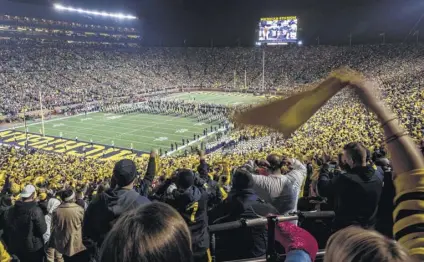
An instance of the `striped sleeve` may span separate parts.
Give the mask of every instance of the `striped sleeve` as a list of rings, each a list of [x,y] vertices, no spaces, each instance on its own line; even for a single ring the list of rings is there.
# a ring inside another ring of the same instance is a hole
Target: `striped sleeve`
[[[393,215],[394,221],[394,226],[393,230],[395,239],[409,251],[410,255],[417,258],[421,261],[424,261],[424,169],[420,169],[398,175],[394,182],[396,189],[396,196],[394,200],[395,207]]]

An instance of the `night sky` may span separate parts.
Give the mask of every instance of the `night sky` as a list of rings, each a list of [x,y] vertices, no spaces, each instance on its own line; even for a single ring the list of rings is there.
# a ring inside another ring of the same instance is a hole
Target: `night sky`
[[[417,28],[413,27],[424,14],[424,0],[294,0],[290,1],[286,0],[64,0],[60,3],[86,8],[94,8],[98,10],[115,11],[125,11],[139,16],[145,45],[156,45],[161,42],[167,46],[182,46],[185,38],[187,46],[209,46],[212,38],[215,46],[236,46],[239,42],[243,46],[253,46],[257,36],[257,25],[260,17],[298,15],[299,23],[299,38],[306,44],[315,44],[318,36],[321,44],[347,44],[349,40],[348,35],[352,33],[353,43],[377,43],[381,40],[380,33],[386,32],[386,42],[414,42],[416,38],[411,34],[416,30],[420,30],[424,42],[424,21],[419,22]],[[46,5],[47,0],[19,0]]]

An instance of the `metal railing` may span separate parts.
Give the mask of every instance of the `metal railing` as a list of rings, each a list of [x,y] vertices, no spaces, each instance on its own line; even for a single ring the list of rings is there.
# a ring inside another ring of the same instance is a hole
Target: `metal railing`
[[[216,238],[215,233],[223,231],[244,228],[267,225],[268,229],[267,246],[267,250],[266,257],[232,261],[233,262],[273,262],[284,261],[285,255],[281,255],[277,253],[275,245],[275,229],[278,222],[282,222],[298,220],[302,221],[306,219],[318,219],[331,218],[335,215],[333,211],[313,211],[311,212],[297,212],[296,214],[285,216],[273,216],[247,220],[245,219],[219,224],[209,226],[210,238],[210,247],[212,259],[212,262],[216,262]],[[317,253],[317,258],[321,258],[325,255],[325,251],[322,250]]]

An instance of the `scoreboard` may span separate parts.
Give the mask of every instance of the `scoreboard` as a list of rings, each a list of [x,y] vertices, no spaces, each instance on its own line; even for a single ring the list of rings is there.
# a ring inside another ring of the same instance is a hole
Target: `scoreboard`
[[[298,21],[296,16],[285,16],[281,17],[273,17],[261,18],[259,24],[259,31],[258,39],[257,43],[261,45],[263,44],[270,45],[281,45],[289,43],[296,43],[298,39],[297,34],[298,25]]]

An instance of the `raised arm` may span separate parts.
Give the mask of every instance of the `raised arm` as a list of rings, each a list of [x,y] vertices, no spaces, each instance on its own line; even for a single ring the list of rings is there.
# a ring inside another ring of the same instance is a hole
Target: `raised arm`
[[[395,224],[393,230],[395,239],[406,248],[409,250],[410,255],[416,258],[420,261],[424,261],[424,234],[422,225],[424,224],[424,161],[422,155],[415,146],[413,141],[400,126],[395,115],[382,104],[371,92],[372,84],[365,81],[357,81],[350,84],[354,87],[361,100],[371,111],[375,113],[384,130],[387,145],[391,158],[395,175],[394,183],[396,188],[396,196],[394,200],[395,208],[393,216]]]
[[[157,150],[152,150],[150,156],[148,164],[146,173],[142,181],[141,180],[139,191],[140,195],[147,197],[148,196],[149,188],[151,185],[154,179],[157,172],[157,168],[158,162],[157,164],[158,159],[157,154],[158,156]]]
[[[152,150],[150,154],[150,156],[148,164],[146,173],[143,180],[145,182],[143,183],[148,183],[150,187],[151,182],[152,183],[157,172],[157,164],[158,159],[157,154],[158,156],[157,150]]]

